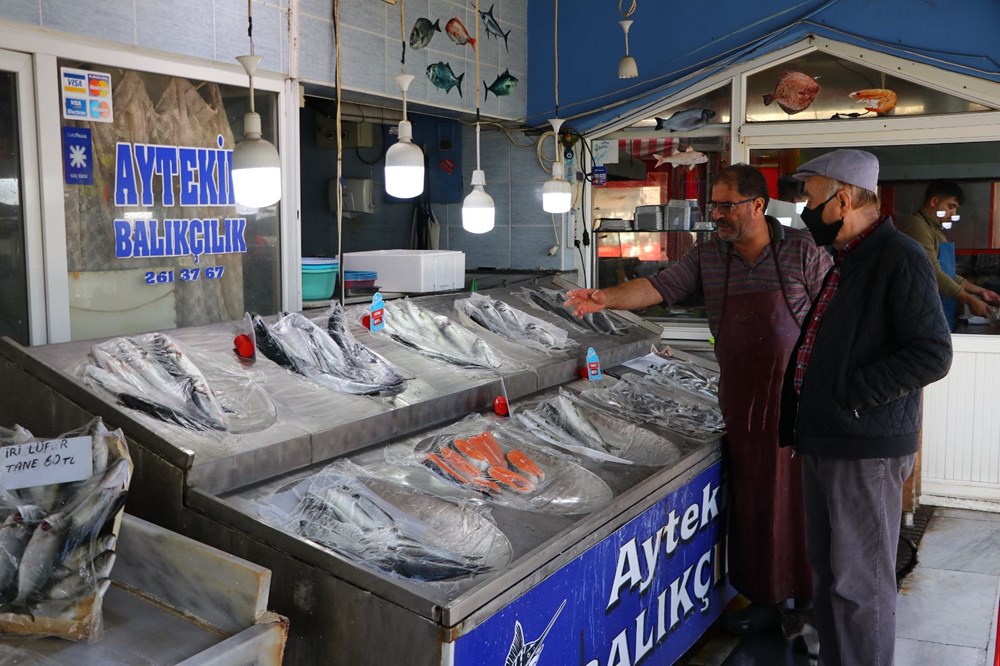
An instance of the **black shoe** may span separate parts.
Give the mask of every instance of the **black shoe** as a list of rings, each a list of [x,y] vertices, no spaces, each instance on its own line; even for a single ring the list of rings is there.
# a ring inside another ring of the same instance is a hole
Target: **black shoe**
[[[728,632],[742,636],[750,636],[776,630],[780,625],[780,612],[777,606],[773,605],[753,604],[741,610],[730,614],[724,615],[722,620],[723,626]]]

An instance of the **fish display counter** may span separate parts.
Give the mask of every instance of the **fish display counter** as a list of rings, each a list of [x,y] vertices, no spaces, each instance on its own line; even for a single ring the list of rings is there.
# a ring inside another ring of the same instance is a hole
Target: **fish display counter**
[[[723,575],[725,509],[720,444],[722,434],[709,363],[695,359],[626,361],[647,356],[661,329],[625,312],[576,321],[560,306],[565,285],[556,278],[517,288],[385,302],[383,331],[363,327],[367,306],[283,315],[137,336],[24,348],[6,339],[0,342],[0,369],[17,390],[0,409],[1,420],[55,433],[92,415],[123,429],[136,468],[127,505],[129,512],[272,570],[271,604],[290,620],[287,664],[434,664],[533,663],[545,645],[551,663],[633,663],[654,653],[665,664],[686,650],[719,613],[729,594]],[[245,334],[258,353],[251,361],[233,352]]]

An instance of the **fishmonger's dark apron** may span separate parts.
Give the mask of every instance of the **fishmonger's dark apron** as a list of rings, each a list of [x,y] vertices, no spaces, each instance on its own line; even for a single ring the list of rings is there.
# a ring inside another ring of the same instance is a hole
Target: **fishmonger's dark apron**
[[[782,290],[738,295],[729,295],[729,278],[732,250],[727,255],[723,309],[715,349],[721,372],[719,398],[727,429],[727,450],[730,463],[730,517],[728,539],[728,566],[732,585],[754,603],[771,604],[790,598],[805,600],[812,599],[811,570],[806,559],[800,463],[791,457],[792,450],[778,447],[779,400],[783,378],[789,357],[800,331],[788,302],[777,255],[778,245],[772,241],[771,248]]]
[[[939,244],[938,255],[939,264],[943,272],[953,279],[956,277],[956,255],[954,242],[943,242]],[[943,296],[941,298],[946,319],[952,331],[955,331],[956,321],[956,299]]]

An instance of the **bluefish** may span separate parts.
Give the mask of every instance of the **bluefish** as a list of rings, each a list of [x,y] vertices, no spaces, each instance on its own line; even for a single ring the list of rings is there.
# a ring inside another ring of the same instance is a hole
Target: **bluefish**
[[[705,108],[693,108],[676,112],[667,119],[656,117],[656,130],[668,129],[672,132],[679,131],[691,131],[702,127],[708,123],[717,114],[713,111]]]

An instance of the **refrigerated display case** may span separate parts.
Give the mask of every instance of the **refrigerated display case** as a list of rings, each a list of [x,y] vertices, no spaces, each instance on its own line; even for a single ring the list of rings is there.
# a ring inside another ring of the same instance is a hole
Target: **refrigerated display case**
[[[495,370],[456,369],[352,323],[357,340],[403,370],[409,379],[405,390],[390,396],[350,395],[317,386],[262,357],[244,366],[230,350],[240,322],[168,331],[180,345],[247,371],[276,407],[273,423],[244,434],[191,431],[131,410],[82,382],[77,372],[95,341],[24,348],[7,339],[0,343],[0,368],[19,391],[0,408],[0,421],[55,431],[88,415],[100,415],[125,431],[136,467],[128,508],[135,514],[266,567],[273,572],[270,599],[274,610],[290,618],[286,664],[476,664],[528,659],[545,644],[547,656],[561,663],[603,663],[627,652],[634,661],[655,653],[666,664],[686,650],[718,615],[731,593],[724,579],[725,491],[718,431],[697,438],[634,419],[617,427],[656,444],[653,459],[610,462],[570,453],[547,453],[588,483],[587,503],[554,511],[559,502],[505,503],[458,487],[459,505],[494,524],[495,548],[467,574],[427,581],[409,570],[328,547],[329,541],[296,533],[304,521],[276,523],[261,505],[276,506],[303,484],[344,465],[381,469],[400,448],[411,451],[430,438],[449,436],[471,415],[501,426],[546,400],[614,386],[621,362],[648,354],[661,329],[630,313],[616,313],[617,335],[582,329],[554,312],[533,308],[522,294],[499,288],[482,293],[567,331],[576,347],[544,353],[479,330],[479,338],[499,351],[506,364]],[[412,299],[422,308],[447,318],[452,325],[467,325],[455,309],[456,294]],[[580,380],[589,347],[600,354],[601,380]],[[409,516],[429,521],[415,499],[418,489],[394,505]],[[502,420],[489,409],[498,396],[505,396],[515,417]],[[570,284],[547,278],[536,286],[566,289]],[[388,531],[371,528],[362,535],[398,535],[396,522]],[[412,547],[410,539],[394,542],[393,556]]]

